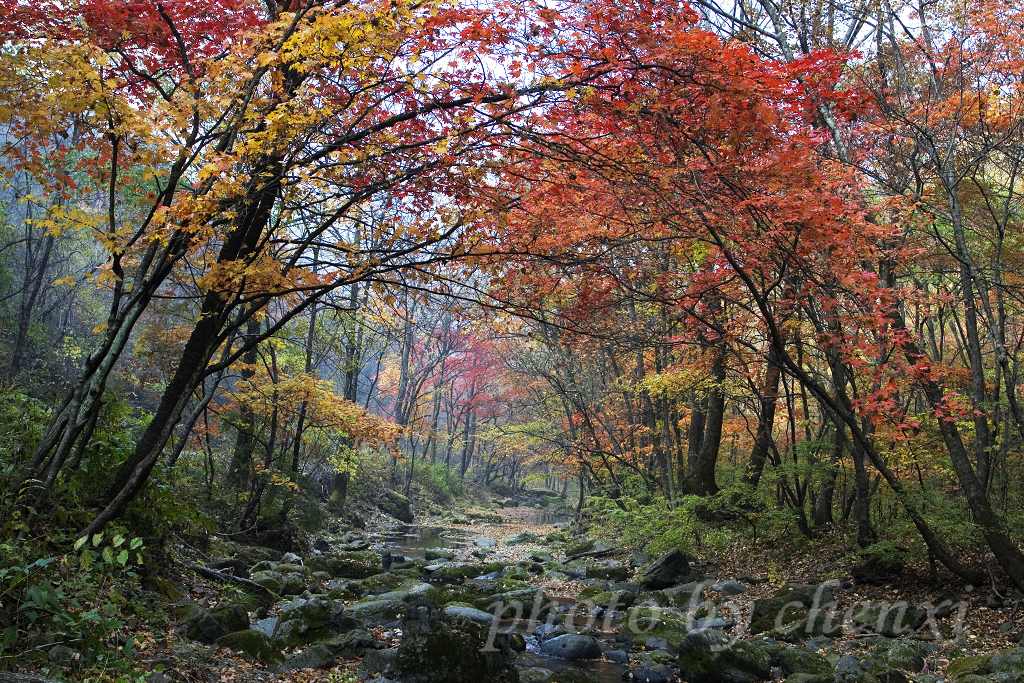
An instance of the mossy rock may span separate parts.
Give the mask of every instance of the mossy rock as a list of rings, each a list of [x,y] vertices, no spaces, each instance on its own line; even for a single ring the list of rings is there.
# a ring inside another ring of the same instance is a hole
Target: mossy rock
[[[992,672],[992,655],[987,654],[985,655],[978,655],[959,658],[950,662],[946,670],[947,677],[955,683],[964,683],[961,678],[971,675],[986,675]]]
[[[500,634],[489,640],[491,625],[460,617],[456,614],[445,616],[441,611],[426,603],[418,603],[410,606],[402,623],[403,637],[395,660],[394,667],[399,679],[414,683],[516,683],[519,677],[513,665],[515,655],[507,634]]]
[[[363,551],[351,551],[321,556],[311,560],[311,565],[314,569],[327,572],[333,577],[340,578],[363,579],[381,573],[383,569],[380,555],[372,551],[367,550]]]
[[[991,669],[994,674],[1016,674],[1024,676],[1024,647],[1019,647],[1014,649],[996,653],[992,656],[991,663]]]
[[[227,648],[244,654],[251,658],[267,664],[277,663],[283,658],[278,644],[264,633],[254,629],[246,629],[226,634],[216,641],[217,646]]]
[[[624,630],[638,642],[646,643],[652,639],[659,639],[665,641],[671,649],[677,649],[689,634],[689,624],[686,615],[675,609],[655,607],[637,606],[627,610],[624,622]]]
[[[212,644],[223,636],[233,632],[249,628],[249,619],[247,611],[243,607],[236,605],[229,605],[208,610],[200,609],[192,614],[185,623],[185,634],[189,639],[208,644]]]
[[[337,660],[337,656],[329,645],[322,643],[318,643],[293,654],[289,656],[275,668],[275,672],[282,673],[310,669],[318,669],[333,666]]]
[[[771,677],[771,656],[772,644],[764,641],[739,641],[728,647],[723,647],[722,636],[709,631],[701,631],[689,634],[680,645],[678,661],[681,676],[690,683],[752,683]]]
[[[918,640],[906,639],[899,639],[879,643],[874,649],[870,661],[873,670],[878,671],[893,669],[914,672],[923,671],[927,655],[935,650],[935,645]]]
[[[833,666],[825,657],[815,652],[798,648],[784,647],[772,654],[771,659],[773,665],[779,667],[786,676],[798,673],[820,676],[827,676],[831,678]]]
[[[591,551],[595,546],[596,542],[592,539],[585,539],[567,547],[565,551],[566,556],[572,556],[577,555]],[[552,534],[549,534],[548,538],[557,537],[564,537],[564,534],[559,534],[556,532]]]
[[[854,623],[862,629],[890,637],[895,637],[914,632],[923,625],[927,618],[927,613],[923,610],[906,604],[896,605],[889,605],[881,603],[867,605],[853,616]]]
[[[786,683],[834,683],[834,677],[831,672],[826,674],[795,673],[790,675],[785,678]]]
[[[444,548],[429,548],[424,551],[424,556],[427,561],[438,560],[453,560],[457,554],[453,550]]]
[[[452,563],[443,565],[428,574],[431,582],[452,583],[462,582],[467,579],[492,573],[498,571],[505,566],[499,562],[490,562],[486,563]]]

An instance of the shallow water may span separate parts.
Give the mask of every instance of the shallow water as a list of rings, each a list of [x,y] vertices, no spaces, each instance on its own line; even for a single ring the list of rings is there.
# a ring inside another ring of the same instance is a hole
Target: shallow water
[[[410,525],[404,525],[380,534],[380,542],[383,548],[402,555],[415,558],[423,558],[425,550],[431,548],[442,548],[456,550],[472,546],[474,535],[465,529],[449,527]]]

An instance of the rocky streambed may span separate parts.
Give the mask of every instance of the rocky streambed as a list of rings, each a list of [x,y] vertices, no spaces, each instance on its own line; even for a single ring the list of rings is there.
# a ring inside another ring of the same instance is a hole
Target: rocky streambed
[[[679,551],[652,558],[627,556],[608,546],[577,535],[528,509],[506,508],[499,512],[479,511],[445,524],[402,525],[372,533],[352,531],[320,539],[303,555],[225,544],[226,556],[213,563],[213,570],[232,574],[249,593],[246,599],[206,606],[186,605],[181,608],[182,632],[190,639],[235,652],[255,662],[266,675],[287,676],[293,672],[345,665],[363,680],[435,683],[535,682],[688,681],[695,683],[746,683],[780,679],[796,683],[937,683],[944,678],[955,683],[1024,682],[1024,647],[973,657],[952,657],[948,642],[952,605],[896,605],[849,600],[851,583],[771,585],[757,577],[721,577]]]

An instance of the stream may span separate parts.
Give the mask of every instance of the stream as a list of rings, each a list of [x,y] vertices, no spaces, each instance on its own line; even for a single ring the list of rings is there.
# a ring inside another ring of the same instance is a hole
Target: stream
[[[411,524],[400,526],[380,533],[372,547],[414,559],[423,559],[427,548],[442,548],[458,551],[474,547],[474,540],[481,536],[464,527]],[[502,627],[521,633],[526,641],[526,651],[518,657],[519,668],[539,667],[554,672],[575,670],[586,675],[588,680],[598,683],[621,683],[627,667],[604,659],[572,662],[544,655],[540,651],[540,639],[533,633],[539,623],[525,619],[515,621],[502,621]],[[570,519],[568,515],[536,508],[524,519],[528,524],[543,525],[562,525]],[[594,633],[605,649],[615,649],[610,633]],[[557,602],[571,609],[575,603],[572,599],[560,598]]]

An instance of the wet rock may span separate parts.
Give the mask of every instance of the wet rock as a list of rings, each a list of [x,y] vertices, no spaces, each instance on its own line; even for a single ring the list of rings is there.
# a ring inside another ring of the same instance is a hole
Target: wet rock
[[[616,649],[605,652],[605,657],[612,662],[622,664],[627,664],[629,661],[629,653],[624,650]]]
[[[400,493],[386,488],[378,501],[378,506],[381,511],[403,522],[412,523],[414,518],[409,499]]]
[[[692,559],[680,550],[673,550],[657,559],[642,570],[640,580],[642,585],[648,589],[662,589],[683,583],[692,577],[690,566]]]
[[[496,683],[515,683],[519,676],[513,665],[515,655],[508,634],[494,634],[492,647],[488,647],[491,627],[466,618],[441,612],[427,602],[410,604],[402,621],[403,639],[398,649],[394,670],[405,683],[480,683],[484,681]]]
[[[770,644],[760,641],[738,641],[727,647],[723,647],[725,641],[719,632],[712,631],[700,631],[689,634],[679,646],[678,664],[681,676],[690,683],[751,683],[771,676],[771,665]]]
[[[540,646],[540,650],[543,654],[571,661],[601,658],[601,649],[597,640],[591,636],[572,634],[565,634],[544,640]]]
[[[663,664],[642,664],[630,670],[631,680],[637,683],[672,683],[675,679],[674,671],[668,666]]]
[[[249,628],[249,618],[245,609],[236,605],[231,605],[210,610],[199,608],[187,620],[185,624],[185,634],[189,639],[204,643],[211,644],[223,636],[233,632]]]
[[[280,661],[282,657],[279,645],[272,640],[266,632],[253,628],[227,633],[216,641],[217,646],[227,648],[244,654],[253,659],[266,663],[274,663]]]
[[[544,640],[566,634],[567,632],[563,624],[541,623],[534,631],[534,635],[536,635],[539,640]]]
[[[286,552],[281,558],[280,562],[294,565],[303,566],[303,560],[300,556],[296,554],[291,552]]]

